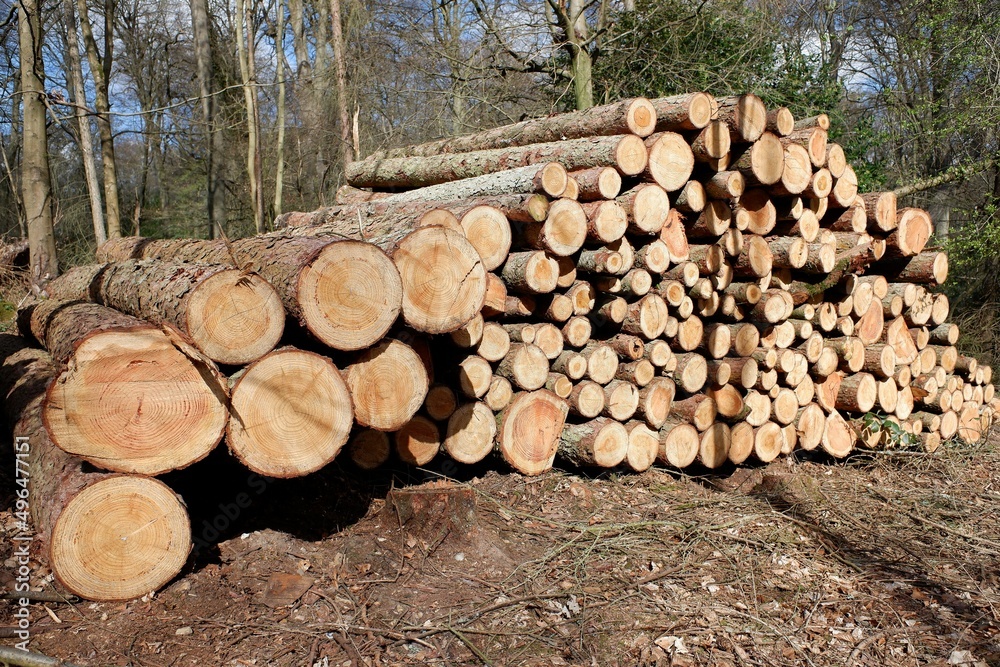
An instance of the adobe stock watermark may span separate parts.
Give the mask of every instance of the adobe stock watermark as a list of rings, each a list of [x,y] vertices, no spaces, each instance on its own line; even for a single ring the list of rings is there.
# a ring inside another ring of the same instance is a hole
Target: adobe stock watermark
[[[228,502],[219,503],[217,507],[218,513],[210,519],[204,519],[199,527],[194,530],[201,530],[193,536],[195,554],[211,548],[224,533],[236,522],[243,512],[253,505],[254,501],[266,491],[272,480],[252,472],[246,479],[247,490],[239,492]]]
[[[30,589],[30,549],[34,536],[31,529],[30,514],[30,479],[29,460],[31,449],[30,440],[25,436],[16,436],[14,445],[15,449],[15,473],[16,497],[15,506],[16,532],[13,538],[14,543],[13,556],[15,563],[15,593],[26,594]],[[20,641],[14,645],[17,649],[27,652],[30,639],[31,622],[29,597],[23,596],[15,599],[17,606],[14,615],[16,622],[15,635]]]

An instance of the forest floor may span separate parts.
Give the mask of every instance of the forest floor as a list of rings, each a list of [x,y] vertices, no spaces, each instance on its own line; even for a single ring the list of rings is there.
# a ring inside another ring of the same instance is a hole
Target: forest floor
[[[763,467],[682,473],[664,470],[586,477],[578,471],[554,471],[533,479],[485,468],[467,471],[459,481],[475,498],[477,511],[463,531],[443,525],[413,532],[385,500],[390,488],[433,483],[442,471],[387,470],[374,477],[337,465],[302,480],[265,481],[235,467],[224,452],[170,480],[188,501],[198,545],[185,573],[159,592],[129,603],[48,603],[32,605],[31,649],[81,665],[181,666],[568,665],[840,665],[1000,665],[1000,438],[974,448],[944,447],[935,454],[905,453],[853,457],[844,462],[799,456]],[[10,540],[4,540],[0,560],[7,559],[2,589],[11,586]],[[36,580],[43,583],[46,573],[40,555],[34,558]],[[0,614],[0,625],[12,625],[11,607]],[[8,531],[14,522],[6,512],[0,521]]]

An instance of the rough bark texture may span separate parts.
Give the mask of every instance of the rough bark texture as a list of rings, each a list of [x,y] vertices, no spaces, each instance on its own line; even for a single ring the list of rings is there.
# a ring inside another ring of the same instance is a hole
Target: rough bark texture
[[[284,310],[275,290],[257,275],[243,272],[226,265],[169,264],[151,260],[127,260],[116,264],[77,266],[50,284],[49,295],[55,299],[92,301],[156,324],[170,323],[188,336],[197,347],[218,363],[240,365],[251,362],[269,352],[280,339],[284,326]]]
[[[647,161],[646,150],[641,139],[633,134],[575,139],[454,154],[435,154],[427,157],[371,158],[351,164],[347,169],[347,182],[356,187],[419,187],[463,179],[549,161],[559,162],[569,170],[599,166],[617,167],[624,175],[636,175],[644,169]]]

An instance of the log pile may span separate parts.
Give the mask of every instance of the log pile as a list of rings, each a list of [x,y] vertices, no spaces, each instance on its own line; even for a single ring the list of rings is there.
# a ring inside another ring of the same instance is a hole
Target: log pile
[[[52,381],[33,409],[12,412],[77,468],[82,460],[133,481],[195,463],[224,438],[236,459],[265,477],[293,477],[319,470],[343,450],[360,469],[374,469],[392,458],[421,467],[442,453],[461,464],[476,464],[495,453],[522,474],[539,475],[560,460],[578,466],[645,470],[655,463],[676,468],[766,462],[798,450],[820,450],[840,459],[856,448],[918,447],[930,452],[952,437],[976,443],[989,428],[997,406],[990,368],[957,353],[958,328],[948,322],[948,298],[933,290],[947,278],[947,256],[927,247],[933,226],[925,210],[899,207],[893,193],[858,193],[857,176],[838,145],[829,141],[825,115],[796,122],[787,109],[769,109],[754,95],[718,99],[696,93],[657,100],[636,99],[376,154],[350,165],[335,207],[280,216],[273,232],[235,241],[119,239],[100,247],[97,264],[72,270],[48,286],[50,298],[21,312],[21,330],[43,348]],[[128,597],[109,569],[98,587],[74,580],[54,568],[61,581],[78,595],[101,599]]]

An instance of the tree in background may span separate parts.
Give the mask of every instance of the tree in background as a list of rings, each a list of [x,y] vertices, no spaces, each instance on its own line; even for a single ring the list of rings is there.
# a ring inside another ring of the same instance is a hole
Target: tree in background
[[[58,275],[58,264],[54,237],[46,125],[44,61],[42,57],[43,35],[39,8],[35,0],[20,0],[18,4],[18,23],[20,66],[20,84],[23,114],[22,136],[21,183],[22,198],[25,214],[30,256],[30,279],[33,289],[44,290],[45,283]]]

